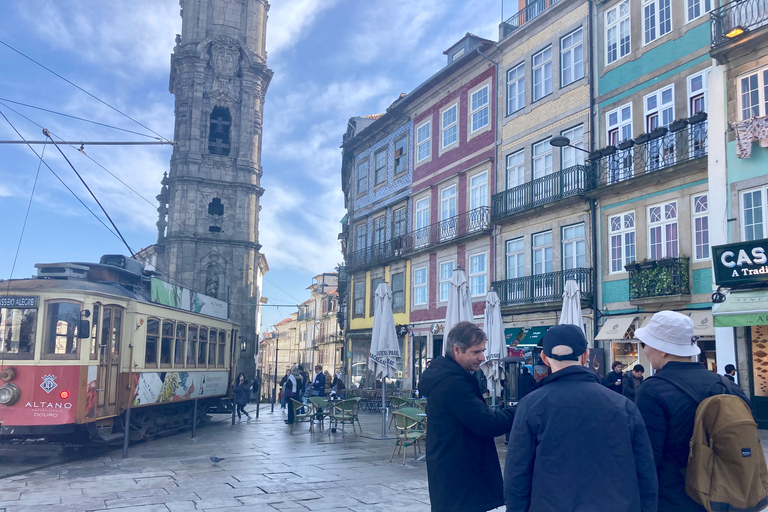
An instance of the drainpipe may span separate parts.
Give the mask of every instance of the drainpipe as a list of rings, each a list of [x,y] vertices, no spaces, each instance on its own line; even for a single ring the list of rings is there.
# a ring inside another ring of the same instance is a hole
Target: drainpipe
[[[593,5],[591,1],[588,4],[588,21],[589,25],[588,36],[588,43],[591,55],[590,59],[589,102],[590,144],[590,154],[595,150],[595,134],[593,128],[597,123],[593,122],[595,104],[594,99],[594,82],[596,78],[597,60],[599,53],[593,47],[593,31],[597,23],[598,17],[593,15]],[[590,213],[592,226],[591,231],[592,244],[593,282],[592,306],[593,312],[593,338],[597,335],[598,329],[598,291],[598,249],[596,199],[590,199]]]

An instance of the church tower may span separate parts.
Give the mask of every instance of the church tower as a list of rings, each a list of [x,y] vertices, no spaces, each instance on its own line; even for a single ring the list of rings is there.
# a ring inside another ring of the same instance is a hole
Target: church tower
[[[244,341],[246,350],[240,353],[239,371],[244,371],[250,379],[255,373],[254,356],[257,350],[256,319],[260,295],[258,274],[261,261],[258,227],[260,200],[263,190],[260,186],[263,107],[265,95],[273,73],[267,68],[265,46],[268,0],[180,0],[183,28],[171,55],[170,91],[175,97],[175,142],[169,173],[163,180],[158,211],[157,269],[176,284],[199,291],[229,303],[229,317],[241,325],[239,345]]]

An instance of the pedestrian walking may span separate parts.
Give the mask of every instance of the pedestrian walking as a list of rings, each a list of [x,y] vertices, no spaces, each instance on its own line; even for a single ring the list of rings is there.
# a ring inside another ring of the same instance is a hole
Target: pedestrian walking
[[[325,386],[326,378],[322,371],[322,365],[317,364],[314,368],[315,372],[315,376],[312,385],[311,396],[325,396]]]
[[[659,512],[701,512],[706,509],[692,500],[686,492],[685,472],[688,465],[690,443],[693,433],[696,411],[700,401],[694,401],[679,385],[684,386],[703,399],[713,392],[713,387],[722,382],[720,376],[706,369],[704,365],[693,360],[700,352],[694,338],[694,322],[687,316],[673,311],[662,311],[655,314],[645,327],[637,329],[635,335],[652,366],[658,372],[646,380],[636,393],[636,403],[644,419],[652,445],[659,483]],[[739,387],[732,384],[729,390],[730,394],[736,394],[748,404],[747,398]]]
[[[238,420],[241,420],[242,414],[245,414],[248,420],[252,419],[246,410],[244,408],[248,403],[250,392],[250,382],[245,377],[244,373],[241,372],[238,376],[236,384],[233,389]]]
[[[470,322],[459,322],[449,332],[446,341],[445,356],[436,357],[422,375],[418,390],[422,396],[429,396],[426,409],[429,426],[426,439],[426,457],[431,510],[437,512],[484,512],[503,505],[503,487],[501,470],[494,439],[508,431],[512,423],[513,414],[506,410],[491,411],[484,400],[477,380],[472,372],[477,371],[484,360],[486,336],[482,330]]]
[[[538,383],[538,387],[519,402],[511,432],[504,473],[504,490],[507,512],[549,511],[556,512],[578,511],[651,512],[656,511],[657,483],[651,447],[642,418],[635,404],[624,397],[606,389],[595,372],[585,367],[589,355],[585,335],[577,325],[563,324],[549,328],[543,339],[543,361],[553,372]],[[608,461],[616,461],[607,468]]]
[[[285,386],[291,373],[291,369],[287,369],[285,374],[282,378],[280,382],[281,394],[282,392],[281,399],[281,409],[285,411],[286,405],[286,399]]]
[[[724,377],[731,381],[735,383],[736,367],[732,364],[727,364],[725,367],[725,372]]]
[[[623,390],[623,364],[619,361],[614,361],[612,365],[612,371],[608,373],[604,381],[604,385],[610,389],[618,393],[622,394]]]
[[[299,389],[299,380],[301,379],[298,368],[297,366],[293,366],[286,382],[284,396],[286,400],[288,411],[288,419],[284,421],[287,424],[292,424],[295,419],[294,403],[290,400],[296,397]]]
[[[622,394],[632,401],[635,401],[636,395],[636,391],[643,382],[644,378],[644,366],[638,364],[633,367],[633,369],[624,376],[622,380]]]

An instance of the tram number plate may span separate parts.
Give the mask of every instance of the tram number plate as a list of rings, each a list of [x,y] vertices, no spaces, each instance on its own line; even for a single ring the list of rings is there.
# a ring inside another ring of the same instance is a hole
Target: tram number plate
[[[13,308],[37,308],[37,297],[34,296],[30,297],[0,297],[0,307]]]

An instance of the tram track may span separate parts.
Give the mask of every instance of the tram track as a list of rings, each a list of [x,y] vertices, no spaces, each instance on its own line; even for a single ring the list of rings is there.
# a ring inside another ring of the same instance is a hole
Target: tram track
[[[83,445],[63,445],[36,443],[18,443],[0,444],[0,480],[63,464],[89,459],[115,449],[114,445],[93,444]]]

